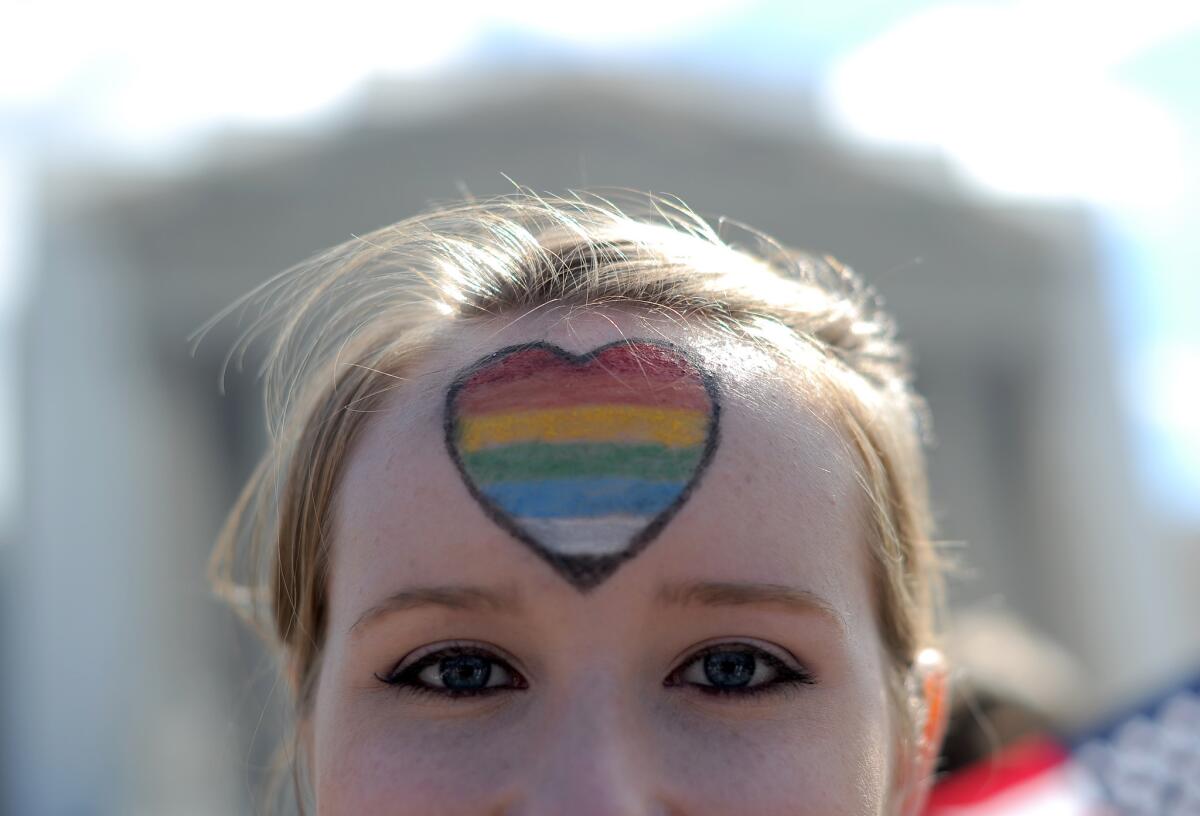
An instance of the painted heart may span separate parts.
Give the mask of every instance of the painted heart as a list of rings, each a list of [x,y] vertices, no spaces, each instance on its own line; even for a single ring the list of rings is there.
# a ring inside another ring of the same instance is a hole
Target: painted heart
[[[496,523],[530,547],[579,589],[593,588],[640,551],[662,530],[692,492],[715,450],[718,437],[719,402],[715,380],[680,349],[662,342],[624,339],[578,356],[546,342],[504,348],[468,368],[454,380],[445,402],[446,445],[470,491]]]

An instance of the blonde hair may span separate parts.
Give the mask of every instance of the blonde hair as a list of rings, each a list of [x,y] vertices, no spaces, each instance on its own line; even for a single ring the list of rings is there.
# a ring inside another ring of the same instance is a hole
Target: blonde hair
[[[907,355],[874,294],[845,266],[788,249],[762,234],[721,218],[712,225],[676,200],[624,192],[621,206],[595,193],[553,197],[520,191],[511,195],[443,207],[335,246],[271,279],[211,321],[199,334],[236,309],[257,305],[263,309],[232,351],[240,357],[254,338],[275,331],[264,369],[270,448],[238,499],[214,549],[210,570],[216,590],[255,623],[268,643],[280,652],[301,720],[311,704],[323,646],[332,500],[347,454],[374,409],[424,354],[453,340],[453,328],[466,320],[523,315],[556,305],[590,308],[615,305],[674,320],[700,320],[735,339],[796,359],[795,349],[803,348],[804,368],[840,423],[860,465],[859,477],[869,505],[869,542],[880,632],[889,657],[894,701],[905,698],[904,683],[919,651],[932,643],[939,567],[931,536],[922,448],[925,409],[911,387]]]

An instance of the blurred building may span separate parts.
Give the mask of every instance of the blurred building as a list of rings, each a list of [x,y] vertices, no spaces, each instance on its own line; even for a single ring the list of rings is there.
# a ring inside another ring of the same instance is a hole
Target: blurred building
[[[204,564],[220,521],[263,446],[260,398],[252,374],[232,374],[222,397],[217,377],[239,326],[227,320],[190,356],[187,335],[232,299],[309,253],[461,195],[510,192],[504,173],[535,190],[617,185],[676,194],[703,214],[728,214],[796,246],[837,256],[878,286],[916,353],[919,387],[930,399],[937,438],[930,463],[942,537],[956,543],[966,567],[952,594],[955,605],[1002,602],[1065,646],[1088,672],[1079,703],[1099,705],[1156,679],[1195,636],[1200,604],[1161,550],[1137,503],[1112,375],[1109,324],[1093,227],[1081,210],[988,203],[964,192],[938,157],[870,154],[850,149],[824,131],[803,95],[754,100],[685,88],[494,80],[463,88],[377,87],[354,116],[319,130],[232,135],[208,148],[186,172],[156,175],[76,169],[46,179],[35,298],[27,325],[25,383],[27,504],[9,580],[3,752],[8,769],[0,809],[16,814],[205,814],[247,812],[249,791],[272,747],[279,726],[267,701],[280,697],[270,666],[204,584]]]

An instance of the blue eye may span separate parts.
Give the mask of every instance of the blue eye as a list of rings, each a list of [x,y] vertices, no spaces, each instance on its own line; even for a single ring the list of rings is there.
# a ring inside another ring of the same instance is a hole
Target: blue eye
[[[703,673],[709,685],[722,688],[737,688],[748,685],[756,673],[757,663],[755,656],[743,651],[710,652],[703,659]]]
[[[492,662],[482,656],[466,654],[444,658],[430,668],[435,669],[437,679],[441,686],[451,690],[460,691],[477,690],[488,687],[492,672]]]
[[[748,695],[815,683],[813,675],[799,665],[791,666],[781,658],[763,649],[745,644],[722,644],[707,648],[692,657],[667,680],[667,686],[690,686],[701,692],[709,694]]]
[[[488,650],[477,647],[453,646],[429,652],[406,664],[402,663],[386,677],[375,675],[381,682],[407,692],[433,694],[448,697],[472,696],[528,687],[525,680],[503,660]]]

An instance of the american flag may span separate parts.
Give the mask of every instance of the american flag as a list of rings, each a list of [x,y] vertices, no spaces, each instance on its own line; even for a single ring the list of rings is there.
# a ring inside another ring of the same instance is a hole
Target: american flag
[[[1019,742],[991,758],[939,782],[931,796],[926,816],[1159,816],[1200,816],[1200,674],[1088,731],[1065,738],[1041,736]]]

